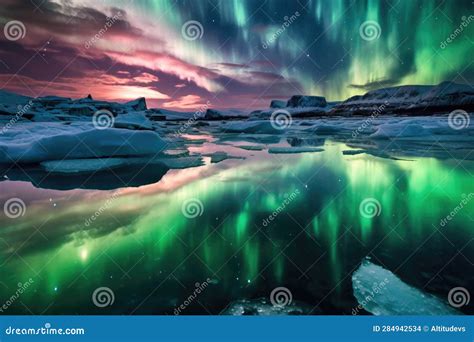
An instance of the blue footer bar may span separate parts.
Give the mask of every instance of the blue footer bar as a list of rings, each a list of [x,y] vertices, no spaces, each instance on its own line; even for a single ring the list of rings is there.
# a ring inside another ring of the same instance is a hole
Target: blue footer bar
[[[474,342],[473,316],[400,317],[346,316],[294,316],[276,317],[189,316],[185,317],[159,316],[0,316],[0,341],[33,340],[57,340],[62,339],[91,341],[109,339],[116,341],[257,341],[409,341],[425,341]]]

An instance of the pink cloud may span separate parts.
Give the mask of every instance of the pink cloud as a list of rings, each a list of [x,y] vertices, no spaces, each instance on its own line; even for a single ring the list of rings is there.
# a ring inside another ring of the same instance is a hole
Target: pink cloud
[[[169,108],[191,109],[195,109],[205,105],[206,101],[199,96],[197,95],[188,95],[180,97],[176,100],[163,103],[163,106]]]
[[[159,81],[159,79],[157,76],[144,72],[146,73],[143,73],[139,76],[133,78],[134,81],[141,83],[150,83]]]
[[[220,75],[205,68],[188,63],[174,56],[159,52],[145,51],[136,51],[132,54],[114,52],[104,52],[110,57],[124,64],[135,66],[145,67],[152,70],[156,70],[171,74],[189,82],[193,82],[200,87],[212,92],[223,90],[222,86],[215,82],[214,79],[217,79]]]

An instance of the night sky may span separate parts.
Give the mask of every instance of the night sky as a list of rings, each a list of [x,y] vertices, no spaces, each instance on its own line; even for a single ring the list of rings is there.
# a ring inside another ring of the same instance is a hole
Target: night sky
[[[286,99],[295,94],[322,95],[331,100],[339,100],[377,88],[405,84],[437,84],[445,80],[472,84],[474,80],[474,2],[470,0],[231,0],[148,1],[128,0],[2,0],[0,11],[1,32],[0,45],[0,88],[32,96],[58,95],[76,98],[92,94],[93,98],[122,101],[145,96],[151,106],[182,110],[194,110],[208,101],[216,108],[252,108],[267,107],[271,99]]]

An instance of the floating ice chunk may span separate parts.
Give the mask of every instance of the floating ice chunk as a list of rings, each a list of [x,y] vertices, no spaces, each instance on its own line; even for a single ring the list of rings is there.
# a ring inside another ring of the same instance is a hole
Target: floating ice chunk
[[[78,174],[95,172],[112,169],[127,167],[133,167],[143,165],[143,167],[155,165],[164,166],[170,169],[182,169],[205,165],[201,157],[184,157],[180,158],[168,157],[140,157],[138,158],[109,158],[87,159],[59,160],[42,162],[40,165],[48,172],[58,174]]]
[[[41,165],[47,172],[56,173],[74,174],[75,173],[87,173],[95,171],[99,171],[103,170],[110,169],[124,165],[126,162],[126,158],[107,158],[103,159],[83,159],[61,160],[50,161],[42,162]]]
[[[233,118],[247,118],[250,110],[228,109],[221,110],[213,109],[207,109],[206,114],[205,112],[204,119],[207,120],[223,120]]]
[[[171,169],[184,169],[188,168],[201,166],[204,165],[203,159],[199,156],[200,157],[192,157],[170,158],[159,158],[154,160],[154,161],[163,163],[165,165]]]
[[[250,315],[260,316],[277,315],[305,315],[310,313],[312,308],[306,304],[294,301],[284,306],[272,305],[265,297],[260,299],[248,300],[241,300],[233,302],[221,313],[224,315],[231,315],[235,316]]]
[[[326,100],[324,97],[316,96],[312,96],[294,95],[289,99],[287,103],[287,107],[325,107],[327,104]]]
[[[90,125],[66,126],[29,123],[22,125],[17,125],[0,140],[0,163],[34,163],[51,160],[56,160],[90,158],[134,156],[141,156],[160,153],[167,145],[157,133],[149,131],[134,131],[113,128],[102,130],[95,129]]]
[[[146,117],[144,113],[131,113],[129,114],[120,114],[115,118],[114,127],[117,128],[135,129],[150,130],[153,128],[150,120]]]
[[[324,149],[315,147],[307,146],[303,146],[299,147],[273,147],[269,148],[268,152],[270,153],[277,154],[282,154],[301,153],[316,152],[320,152],[324,151]]]
[[[238,146],[235,146],[242,149],[252,151],[260,151],[264,149],[264,146],[258,145],[242,145]]]
[[[405,283],[392,273],[380,266],[374,264],[365,259],[352,276],[352,284],[354,295],[360,305],[367,311],[375,315],[454,315],[459,313],[444,301],[435,296],[422,291],[411,286]]]
[[[292,137],[287,139],[287,141],[290,145],[294,147],[311,146],[323,146],[325,142],[325,138],[306,138]]]
[[[342,155],[356,155],[366,153],[366,151],[364,150],[345,150],[341,152],[344,154]]]
[[[429,131],[422,126],[418,124],[400,124],[383,124],[379,126],[376,132],[370,135],[371,138],[379,138],[383,139],[388,138],[417,137],[429,135]]]
[[[211,163],[217,163],[223,161],[227,159],[244,159],[240,157],[231,156],[226,153],[227,152],[221,151],[217,151],[211,154],[208,154],[204,155],[207,156],[211,157]]]
[[[279,108],[285,108],[287,104],[287,101],[277,100],[272,100],[270,104],[270,108],[278,109]]]

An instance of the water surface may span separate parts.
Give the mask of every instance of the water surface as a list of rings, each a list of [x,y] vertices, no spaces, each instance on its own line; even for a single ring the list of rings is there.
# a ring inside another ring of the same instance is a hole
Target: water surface
[[[268,297],[274,288],[282,286],[290,290],[294,300],[310,305],[313,314],[349,314],[357,304],[352,292],[351,275],[366,255],[410,284],[445,299],[451,288],[458,286],[472,289],[474,282],[474,252],[473,237],[474,201],[470,202],[446,224],[440,223],[465,197],[474,192],[474,162],[417,157],[406,160],[391,160],[364,154],[342,155],[351,148],[342,143],[326,140],[323,152],[295,154],[270,154],[266,151],[251,151],[236,147],[249,142],[230,141],[219,145],[209,138],[207,143],[189,146],[191,153],[210,153],[221,150],[246,159],[229,159],[212,165],[207,157],[205,166],[179,170],[169,170],[158,182],[142,186],[109,190],[56,190],[37,188],[25,181],[2,181],[0,185],[2,203],[12,197],[21,198],[26,204],[25,216],[13,219],[1,215],[0,221],[0,299],[4,302],[23,284],[31,278],[34,282],[4,312],[13,314],[172,314],[200,284],[210,279],[210,284],[180,314],[218,314],[235,300]],[[104,308],[96,307],[91,299],[94,289],[106,286],[114,291],[115,303]],[[361,214],[360,203],[367,199],[376,199],[380,205],[380,212],[372,218]],[[193,211],[183,214],[183,203],[197,203],[197,217]],[[472,307],[466,306],[462,310],[468,313]]]

